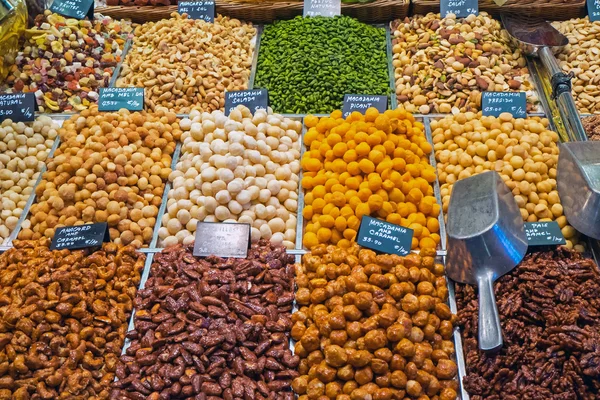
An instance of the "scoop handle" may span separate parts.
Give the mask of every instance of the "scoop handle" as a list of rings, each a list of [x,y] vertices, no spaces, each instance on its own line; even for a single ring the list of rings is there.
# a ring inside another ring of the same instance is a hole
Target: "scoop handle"
[[[480,350],[488,352],[495,351],[503,346],[503,342],[499,314],[495,298],[493,286],[493,274],[489,272],[479,276],[477,279],[478,283],[479,301],[478,331],[479,345]]]

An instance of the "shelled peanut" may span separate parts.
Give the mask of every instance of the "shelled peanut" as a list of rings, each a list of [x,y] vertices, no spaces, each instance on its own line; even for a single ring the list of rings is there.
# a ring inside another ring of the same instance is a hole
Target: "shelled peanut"
[[[354,111],[347,119],[342,118],[341,110],[335,111],[328,117],[306,116],[304,122],[308,129],[304,137],[306,149],[302,159],[303,176],[302,185],[305,190],[303,217],[307,221],[303,242],[305,247],[309,249],[319,244],[335,244],[346,249],[356,237],[362,216],[373,216],[414,230],[412,249],[436,248],[440,241],[438,219],[440,208],[436,201],[432,184],[436,179],[435,168],[428,163],[432,148],[425,137],[423,124],[415,121],[411,114],[402,109],[389,110],[382,114],[370,107],[364,115]]]
[[[430,13],[424,16],[420,15],[391,22],[393,33],[393,66],[395,70],[397,104],[404,106],[408,111],[426,114],[431,112],[442,113],[473,111],[479,110],[481,106],[481,92],[486,91],[527,91],[527,109],[531,111],[535,110],[539,101],[529,76],[524,57],[518,49],[513,51],[509,45],[508,33],[502,29],[500,23],[484,12],[480,12],[478,16],[472,15],[466,18],[456,18],[453,13],[442,19],[439,14]]]
[[[264,110],[257,110],[253,116],[245,106],[239,106],[226,117],[222,111],[215,111],[210,114],[193,110],[188,117],[181,121],[183,147],[179,162],[169,178],[172,184],[165,214],[159,231],[160,245],[167,246],[179,243],[193,243],[197,222],[237,222],[251,224],[252,243],[262,238],[289,248],[294,248],[296,233],[300,161],[300,147],[301,123]]]
[[[111,240],[118,244],[133,244],[136,248],[150,243],[162,198],[165,182],[171,172],[171,157],[181,133],[176,115],[160,111],[156,114],[132,113],[124,109],[114,113],[101,113],[95,106],[89,110],[85,110],[65,122],[59,132],[61,144],[47,165],[47,171],[36,190],[37,202],[31,206],[30,226],[20,232],[19,239],[37,239],[41,237],[52,237],[56,228],[93,222],[108,222]]]
[[[563,71],[567,73],[573,71],[572,91],[579,113],[600,113],[600,21],[590,22],[589,17],[578,19],[572,19],[567,21],[553,22],[553,26],[568,38],[569,42],[556,56]]]
[[[392,255],[379,255],[354,243],[348,248],[320,245],[314,247],[311,253],[303,256],[302,266],[297,269],[296,280],[298,288],[295,298],[300,309],[291,317],[294,324],[290,333],[295,342],[295,354],[300,356],[299,376],[291,383],[300,400],[326,398],[342,400],[369,399],[378,400],[403,399],[426,399],[453,400],[457,398],[458,383],[454,344],[451,340],[455,318],[447,304],[448,294],[443,265],[435,263],[435,249],[429,249],[403,257]]]
[[[6,80],[7,92],[35,92],[40,112],[80,111],[97,102],[99,94],[99,88],[108,86],[114,69],[120,60],[127,34],[132,30],[131,23],[123,21],[115,21],[108,17],[97,17],[94,21],[66,18],[46,10],[43,17],[38,17],[36,25],[25,32],[25,41],[21,50],[18,54]]]
[[[199,19],[191,19],[173,12],[172,18],[143,24],[136,28],[133,44],[125,59],[119,78],[116,83],[117,87],[145,87],[146,106],[152,110],[163,107],[178,113],[189,113],[193,107],[199,107],[204,111],[212,111],[224,108],[224,92],[247,89],[250,75],[256,30],[251,24],[243,23],[236,19],[220,16],[215,17],[214,23],[208,23]]]
[[[15,228],[29,198],[34,189],[34,185],[58,134],[59,125],[46,116],[39,116],[33,123],[13,122],[7,118],[0,124],[0,243],[5,240]]]
[[[499,117],[483,116],[479,113],[467,112],[431,121],[431,126],[444,212],[448,208],[453,182],[490,169],[497,171],[512,191],[519,206],[523,220],[528,222],[545,221],[557,221],[567,242],[567,247],[582,251],[582,245],[578,244],[579,236],[575,229],[567,223],[557,190],[558,135],[549,129],[549,122],[546,118],[533,117],[522,119],[514,119],[510,113],[503,113]]]

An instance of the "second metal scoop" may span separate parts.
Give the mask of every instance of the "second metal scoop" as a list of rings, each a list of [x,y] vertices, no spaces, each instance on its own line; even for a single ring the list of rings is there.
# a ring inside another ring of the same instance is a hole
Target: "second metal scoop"
[[[587,141],[585,142],[573,142],[560,144],[560,152],[557,170],[557,183],[558,191],[565,215],[570,224],[578,231],[595,239],[600,239],[600,142]]]
[[[448,276],[455,281],[479,286],[479,317],[478,328],[479,348],[484,351],[492,351],[500,348],[503,344],[500,321],[493,288],[494,281],[514,268],[523,258],[527,250],[527,244],[522,217],[514,196],[496,171],[488,171],[457,182],[453,186],[448,212],[447,232],[448,236],[448,248],[446,262]]]

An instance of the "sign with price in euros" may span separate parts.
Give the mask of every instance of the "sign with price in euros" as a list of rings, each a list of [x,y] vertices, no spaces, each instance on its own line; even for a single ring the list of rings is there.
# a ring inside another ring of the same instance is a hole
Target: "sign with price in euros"
[[[83,19],[87,16],[91,20],[93,20],[94,6],[94,0],[54,0],[50,8],[51,11],[62,15],[68,17],[78,19]]]
[[[260,109],[268,109],[268,93],[267,89],[251,89],[253,90],[231,91],[225,93],[225,115],[228,116],[233,109],[239,105],[245,105],[253,113]]]
[[[130,111],[142,111],[144,107],[144,88],[100,88],[98,111],[118,111],[119,109],[124,108]]]
[[[198,222],[195,234],[195,241],[193,251],[193,256],[204,257],[212,255],[225,258],[246,258],[249,246],[251,242],[251,228],[250,224],[240,223],[224,223]]]
[[[563,245],[567,243],[556,220],[551,222],[526,222],[524,227],[527,240],[529,246],[558,245]]]
[[[363,215],[357,237],[357,243],[362,246],[384,253],[401,255],[403,256],[409,254],[411,249],[413,234],[413,230],[408,228],[389,223],[385,221]]]
[[[589,18],[591,22],[600,21],[600,0],[587,0],[587,9]]]
[[[304,0],[303,16],[306,17],[322,16],[327,17],[332,17],[341,15],[341,0]]]
[[[107,222],[100,223],[88,224],[57,228],[50,247],[51,250],[71,249],[78,249],[90,247],[98,247],[102,245],[102,243],[110,241]]]
[[[348,117],[352,112],[357,111],[364,115],[368,108],[373,107],[377,109],[381,113],[386,112],[388,105],[388,97],[380,95],[369,95],[349,94],[345,94],[344,99],[342,113],[343,118]]]
[[[189,19],[198,19],[203,20],[210,23],[214,23],[215,9],[215,4],[214,0],[208,1],[186,1],[178,3],[178,10],[179,14],[187,13]]]
[[[6,119],[10,119],[15,122],[25,122],[34,120],[36,107],[36,101],[34,93],[14,93],[12,94],[0,94],[0,122]]]
[[[458,17],[467,17],[472,14],[478,15],[478,0],[441,0],[440,4],[441,14],[444,18],[449,14],[454,14]]]
[[[498,117],[501,113],[508,112],[515,118],[526,118],[526,96],[525,92],[482,92],[482,114],[485,116],[491,116]]]

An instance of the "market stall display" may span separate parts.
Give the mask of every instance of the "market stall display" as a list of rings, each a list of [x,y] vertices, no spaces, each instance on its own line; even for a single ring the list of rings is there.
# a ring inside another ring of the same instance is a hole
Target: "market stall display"
[[[5,83],[4,92],[35,92],[40,112],[82,111],[97,102],[99,89],[108,86],[115,67],[120,60],[127,34],[131,31],[131,24],[123,21],[114,21],[107,17],[97,17],[94,21],[66,18],[46,10],[43,17],[38,17],[36,25],[26,31],[25,41],[15,59],[15,64],[11,66]]]
[[[145,257],[130,246],[121,247],[111,243],[104,244],[98,251],[49,251],[50,240],[45,238],[38,241],[15,241],[14,248],[0,255],[0,289],[2,324],[0,356],[4,371],[0,380],[0,398],[55,398],[108,399],[110,384],[114,380],[117,363],[123,345],[136,291]]]
[[[579,242],[579,234],[567,223],[556,187],[556,168],[558,160],[558,135],[549,129],[549,122],[546,118],[534,117],[523,119],[515,119],[508,113],[501,114],[499,118],[488,116],[483,116],[479,113],[467,112],[431,121],[431,126],[439,180],[441,185],[442,207],[445,212],[448,206],[453,183],[459,180],[483,171],[494,170],[500,173],[507,185],[511,189],[520,208],[523,220],[528,222],[547,221],[557,221],[567,242],[567,247],[583,251],[583,247]]]
[[[8,119],[1,122],[0,129],[0,243],[5,242],[16,227],[19,219],[24,210],[26,203],[34,189],[35,184],[58,134],[59,125],[46,116],[40,116],[32,123],[15,123]]]
[[[452,341],[454,316],[446,304],[448,293],[443,265],[435,263],[435,250],[429,249],[404,257],[376,253],[367,249],[362,249],[355,243],[348,248],[320,245],[303,257],[302,267],[297,270],[296,282],[298,286],[296,301],[300,308],[293,316],[292,338],[296,340],[294,353],[300,357],[298,371],[301,375],[291,383],[300,400],[323,397],[342,399],[437,398],[441,400],[453,400],[457,398],[458,387],[454,345]]]
[[[466,18],[457,18],[453,15],[441,19],[439,14],[430,13],[424,16],[418,15],[408,19],[391,22],[393,33],[393,66],[395,70],[396,92],[398,103],[409,111],[423,114],[477,111],[481,109],[481,92],[486,91],[527,91],[527,108],[529,112],[536,111],[539,101],[526,66],[526,60],[519,50],[513,50],[510,45],[507,32],[501,28],[501,23],[482,11],[478,16],[472,15]]]
[[[208,112],[224,108],[224,91],[244,90],[248,88],[256,30],[253,26],[228,17],[216,16],[214,23],[208,23],[202,20],[192,19],[173,13],[171,18],[156,22],[148,22],[136,28],[132,47],[125,58],[120,75],[116,83],[116,87],[145,87],[145,101],[147,109],[154,111],[162,107],[177,113],[188,113],[196,107]]]
[[[136,328],[127,334],[132,342],[120,359],[117,369],[118,380],[113,384],[118,399],[159,399],[172,396],[180,398],[205,398],[211,396],[226,398],[241,398],[259,396],[266,398],[293,400],[293,394],[290,390],[291,380],[296,376],[299,357],[291,352],[289,345],[293,296],[294,257],[285,253],[285,248],[263,241],[252,245],[246,259],[225,259],[214,256],[202,259],[192,256],[192,246],[176,245],[164,250],[156,255],[145,288],[139,291],[134,303],[136,310],[134,322]]]
[[[457,285],[456,292],[459,322],[464,340],[467,372],[463,382],[472,400],[506,397],[550,399],[575,396],[582,399],[594,398],[599,390],[599,359],[600,339],[598,329],[600,324],[597,298],[600,291],[600,274],[596,264],[576,253],[561,249],[528,255],[514,271],[499,279],[494,288],[499,309],[505,345],[498,354],[484,354],[477,349],[477,291],[470,285]]]
[[[189,117],[181,120],[183,152],[169,178],[172,184],[168,199],[167,210],[162,219],[162,226],[159,231],[160,245],[164,247],[178,243],[189,244],[194,242],[197,222],[235,222],[251,224],[252,243],[266,238],[275,244],[282,244],[287,248],[293,248],[295,243],[297,218],[300,163],[300,137],[303,124],[298,120],[292,120],[265,110],[258,110],[252,115],[247,107],[239,106],[226,117],[220,110],[209,114],[193,110]]]
[[[357,94],[386,95],[390,93],[386,48],[386,34],[385,29],[364,24],[350,17],[342,16],[334,18],[318,17],[305,18],[299,17],[286,21],[278,21],[265,27],[262,34],[255,82],[253,87],[269,89],[270,104],[275,112],[286,113],[328,113],[341,108],[345,94]]]
[[[435,168],[428,163],[432,147],[425,137],[423,123],[415,121],[412,115],[401,109],[389,110],[382,114],[370,107],[364,116],[355,111],[344,121],[341,111],[335,111],[328,117],[306,116],[304,121],[308,130],[304,136],[305,151],[302,160],[303,177],[302,185],[305,190],[303,215],[306,224],[303,241],[304,246],[309,249],[319,244],[336,244],[340,247],[348,248],[356,235],[363,216],[373,216],[414,230],[412,249],[435,249],[440,242],[438,217],[441,209],[436,201],[432,184],[436,179]]]
[[[582,123],[587,135],[590,140],[600,140],[600,116],[591,116],[582,119]]]
[[[20,239],[52,238],[57,227],[74,225],[92,222],[108,222],[111,240],[117,244],[132,244],[137,248],[150,243],[161,203],[166,180],[171,172],[171,157],[181,133],[175,114],[159,112],[155,114],[133,113],[123,110],[117,113],[101,113],[94,107],[66,120],[59,131],[61,143],[54,156],[47,164],[47,170],[35,191],[37,196],[36,203],[32,205],[28,224],[19,234]]]

